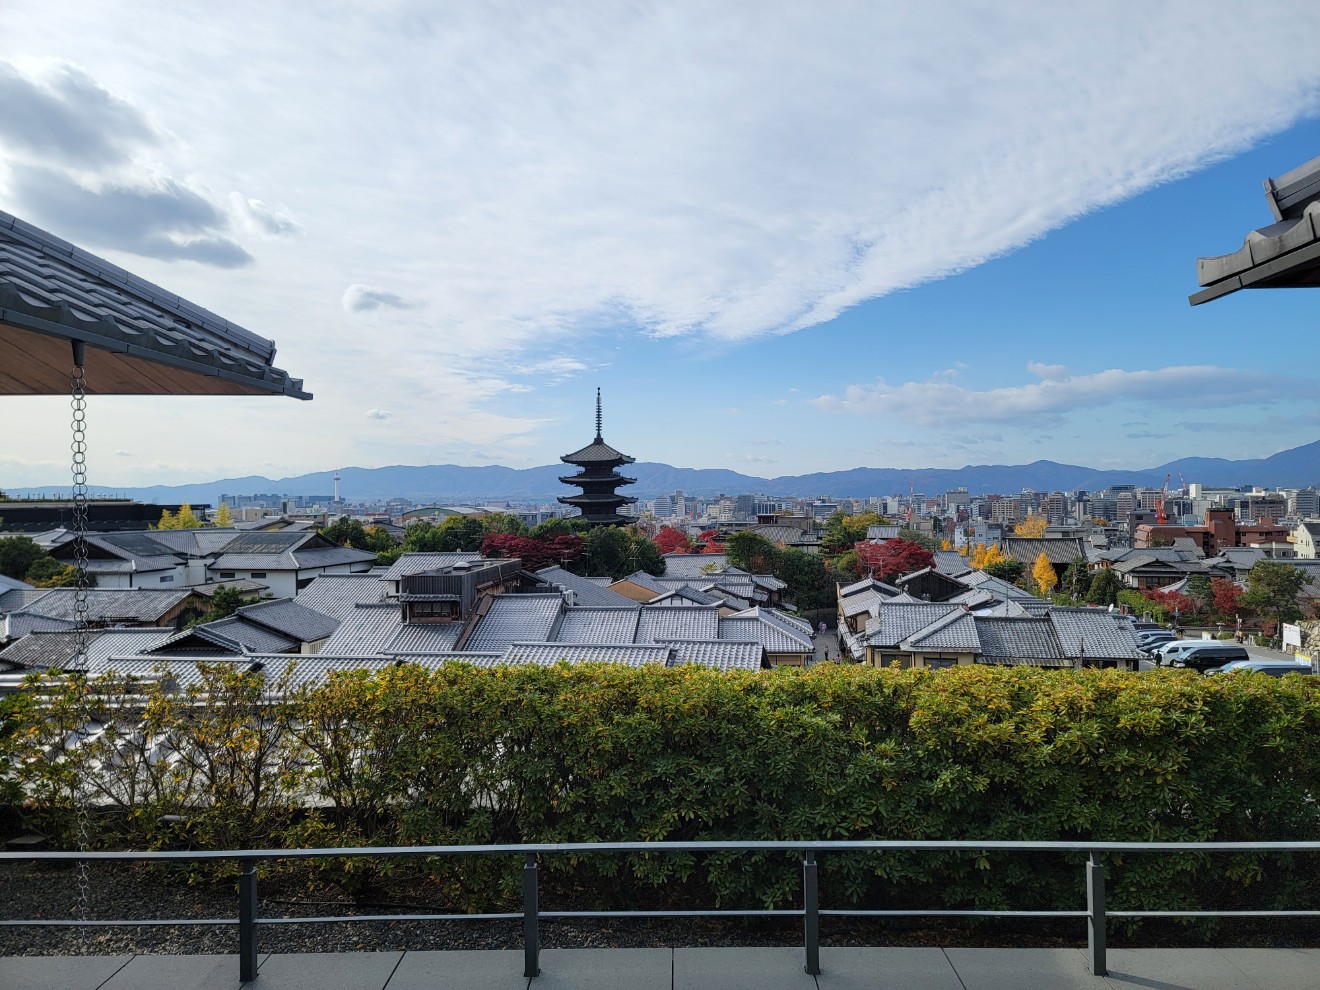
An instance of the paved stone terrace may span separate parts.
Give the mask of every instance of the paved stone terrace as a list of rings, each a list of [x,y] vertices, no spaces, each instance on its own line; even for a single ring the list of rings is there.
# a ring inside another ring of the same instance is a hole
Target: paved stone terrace
[[[256,981],[245,985],[256,990],[641,990],[931,990],[1313,990],[1320,985],[1320,949],[1110,949],[1108,977],[1091,976],[1081,949],[821,948],[821,976],[805,975],[803,950],[794,948],[545,949],[540,956],[541,974],[531,981],[522,976],[523,952],[499,950],[264,955]],[[104,957],[0,957],[0,987],[4,990],[238,990],[238,958],[230,955],[182,956],[125,955]]]

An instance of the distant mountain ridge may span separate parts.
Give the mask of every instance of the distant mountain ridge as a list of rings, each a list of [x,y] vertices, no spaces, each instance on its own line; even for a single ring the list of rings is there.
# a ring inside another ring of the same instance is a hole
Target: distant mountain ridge
[[[971,465],[956,469],[855,468],[850,470],[764,478],[721,469],[680,468],[661,463],[641,462],[626,467],[638,483],[624,490],[642,499],[677,490],[696,495],[755,493],[796,497],[906,494],[910,489],[930,495],[965,486],[971,494],[1010,494],[1028,488],[1040,491],[1100,490],[1116,483],[1159,487],[1167,475],[1210,486],[1260,485],[1267,487],[1300,487],[1320,483],[1320,440],[1258,459],[1186,458],[1141,470],[1103,470],[1042,460],[1023,465]],[[557,464],[524,469],[490,466],[429,465],[339,469],[341,495],[349,501],[402,497],[418,502],[550,501],[571,491],[557,479],[572,468]],[[251,476],[198,484],[128,488],[91,487],[95,494],[117,494],[141,500],[168,503],[217,504],[221,495],[328,495],[334,492],[333,470],[279,479]],[[8,489],[52,496],[68,492],[67,486],[26,487],[6,482]]]

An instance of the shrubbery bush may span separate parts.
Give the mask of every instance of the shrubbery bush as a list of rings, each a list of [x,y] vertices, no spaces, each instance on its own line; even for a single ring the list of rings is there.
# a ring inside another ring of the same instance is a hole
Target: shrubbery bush
[[[22,789],[33,823],[54,833],[67,828],[79,779],[99,808],[96,843],[151,847],[181,840],[159,826],[163,814],[188,816],[187,841],[201,846],[440,844],[725,839],[1259,840],[1320,838],[1320,687],[1309,678],[1159,676],[976,666],[931,673],[837,666],[754,674],[594,665],[476,669],[453,663],[431,673],[413,666],[336,675],[325,685],[295,692],[219,665],[188,693],[107,685],[85,692],[75,681],[48,687],[45,703],[13,706],[4,773]],[[1082,904],[1082,856],[1000,854],[851,853],[821,856],[825,903],[1076,910]],[[1111,858],[1111,909],[1315,906],[1316,882],[1307,857],[1149,855]],[[616,904],[692,893],[727,906],[786,906],[798,896],[799,875],[786,854],[545,858],[551,877],[608,893]],[[493,860],[426,864],[455,902],[469,909],[498,902],[521,864]],[[93,715],[109,726],[94,745],[69,749],[70,728]],[[350,887],[392,864],[325,866]],[[166,738],[186,756],[167,765],[158,758]]]

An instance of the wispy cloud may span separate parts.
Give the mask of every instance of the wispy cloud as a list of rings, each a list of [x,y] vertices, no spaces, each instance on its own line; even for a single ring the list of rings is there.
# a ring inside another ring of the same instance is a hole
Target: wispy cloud
[[[249,230],[274,237],[284,237],[297,236],[303,233],[302,225],[286,212],[266,204],[260,200],[246,197],[237,192],[232,192],[229,197],[232,208],[241,221]]]
[[[352,313],[357,312],[368,312],[383,309],[391,309],[404,310],[417,308],[421,305],[420,301],[406,298],[398,293],[362,284],[352,284],[346,288],[340,300],[345,311]]]
[[[1028,366],[1042,380],[1022,385],[977,390],[943,381],[909,382],[893,386],[880,379],[873,384],[850,385],[841,396],[824,395],[812,401],[821,409],[838,413],[893,417],[921,426],[948,426],[964,423],[1040,424],[1073,413],[1123,402],[1153,402],[1177,408],[1217,408],[1278,402],[1286,390],[1303,388],[1303,380],[1261,371],[1240,371],[1212,366],[1180,366],[1134,371],[1115,369],[1074,376],[1057,367],[1049,372],[1060,377],[1047,377],[1043,365]]]
[[[391,418],[394,414],[390,411],[372,408],[366,411],[365,417],[376,420],[383,420]]]

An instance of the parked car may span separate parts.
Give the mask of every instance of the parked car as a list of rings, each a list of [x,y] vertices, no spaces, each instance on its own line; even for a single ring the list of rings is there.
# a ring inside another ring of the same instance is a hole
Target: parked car
[[[1208,644],[1196,646],[1178,652],[1172,661],[1172,665],[1190,668],[1204,673],[1212,669],[1220,668],[1231,662],[1250,660],[1250,656],[1242,645],[1212,641]]]
[[[1139,646],[1146,647],[1152,647],[1173,641],[1177,638],[1173,634],[1167,631],[1146,631],[1148,632],[1139,633],[1136,638]]]
[[[1230,673],[1259,673],[1274,677],[1282,677],[1288,674],[1312,675],[1312,665],[1307,661],[1263,659],[1248,659],[1230,662],[1222,667],[1206,671],[1210,675]]]
[[[1217,641],[1197,638],[1199,639],[1192,639],[1172,640],[1158,645],[1150,652],[1156,657],[1157,661],[1167,663],[1183,650],[1206,645]]]

